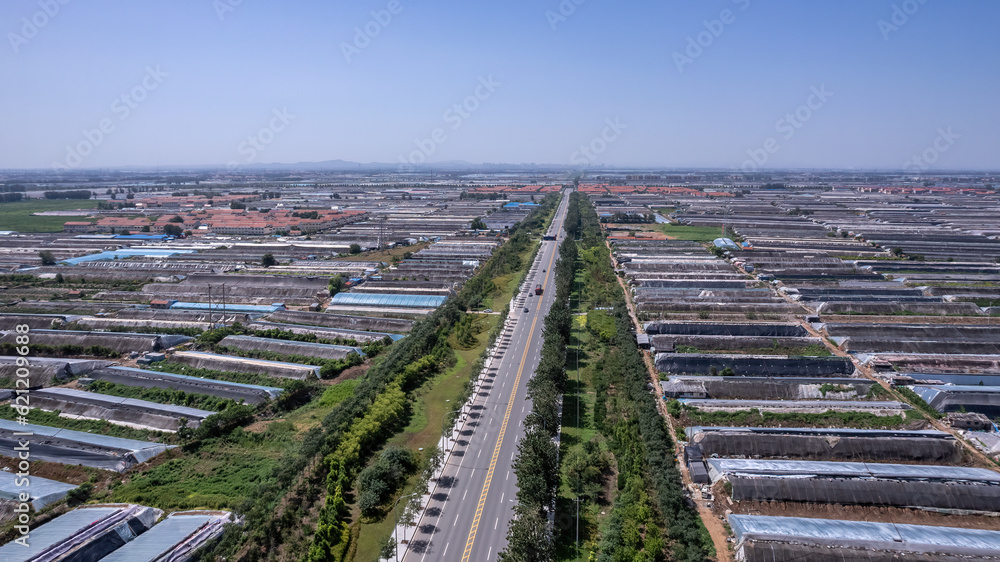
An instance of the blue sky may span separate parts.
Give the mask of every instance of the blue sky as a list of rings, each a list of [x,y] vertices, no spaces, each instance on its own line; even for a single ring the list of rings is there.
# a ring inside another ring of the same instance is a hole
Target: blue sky
[[[3,136],[0,142],[0,168],[214,165],[342,159],[362,162],[441,161],[720,168],[763,167],[901,168],[917,155],[929,169],[1000,169],[1000,63],[1000,2],[961,0],[710,0],[706,1],[512,0],[488,3],[441,0],[286,1],[239,0],[5,0],[0,6],[0,27],[7,39],[0,49]]]

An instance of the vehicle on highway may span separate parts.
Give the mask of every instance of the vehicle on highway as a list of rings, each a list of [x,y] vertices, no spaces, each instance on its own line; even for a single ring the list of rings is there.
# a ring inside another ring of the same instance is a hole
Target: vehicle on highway
[[[526,313],[530,312],[529,311],[529,307],[528,309],[527,307],[522,310]]]
[[[534,291],[536,295],[541,295],[543,292],[542,286],[539,284],[535,286],[535,291]]]

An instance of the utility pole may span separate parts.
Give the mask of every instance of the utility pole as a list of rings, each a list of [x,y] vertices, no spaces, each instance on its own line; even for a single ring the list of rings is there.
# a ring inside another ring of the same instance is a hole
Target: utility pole
[[[222,285],[222,317],[221,319],[224,328],[226,325],[226,313],[225,290],[225,282]]]
[[[211,296],[212,287],[210,283],[208,286],[208,306],[210,318],[209,318],[211,327],[214,329],[214,316],[212,306],[212,294]]]

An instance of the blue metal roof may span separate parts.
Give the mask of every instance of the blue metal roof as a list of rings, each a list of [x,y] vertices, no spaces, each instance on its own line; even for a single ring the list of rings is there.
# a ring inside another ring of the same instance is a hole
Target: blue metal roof
[[[136,240],[154,240],[161,241],[166,240],[173,237],[165,234],[161,235],[133,234],[126,235],[120,234],[115,236],[115,239]]]
[[[331,300],[331,305],[383,306],[390,307],[436,308],[446,300],[446,296],[420,295],[403,295],[372,293],[339,293]]]
[[[158,258],[169,257],[182,254],[196,253],[196,250],[176,249],[154,249],[134,248],[108,251],[67,259],[60,262],[70,265],[76,265],[80,263],[92,261],[122,259],[138,256],[152,258]]]
[[[172,309],[195,310],[207,310],[232,312],[241,313],[257,313],[268,314],[284,308],[283,306],[271,305],[257,305],[227,304],[224,306],[220,303],[180,302],[175,302],[169,307]]]

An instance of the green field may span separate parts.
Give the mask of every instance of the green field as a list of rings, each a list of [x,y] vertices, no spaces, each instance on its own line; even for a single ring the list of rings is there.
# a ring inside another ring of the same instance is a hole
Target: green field
[[[35,212],[61,210],[90,209],[96,208],[98,200],[64,200],[32,199],[32,200],[8,203],[0,203],[0,230],[11,230],[24,233],[55,232],[62,232],[64,222],[84,220],[86,213],[76,216],[31,216]]]
[[[721,229],[714,227],[704,227],[686,226],[671,224],[665,224],[663,225],[657,225],[657,229],[665,234],[672,239],[683,240],[687,240],[699,242],[710,242],[721,236]]]

